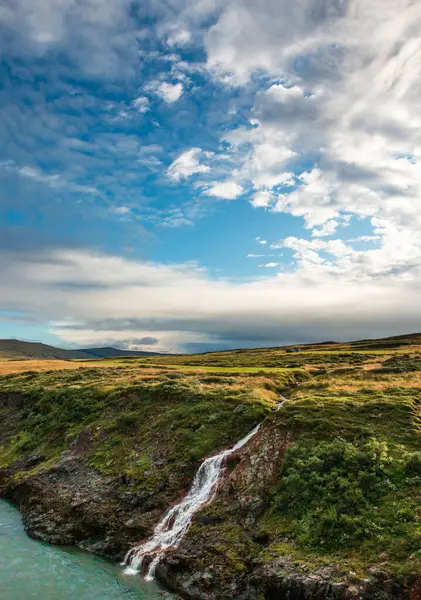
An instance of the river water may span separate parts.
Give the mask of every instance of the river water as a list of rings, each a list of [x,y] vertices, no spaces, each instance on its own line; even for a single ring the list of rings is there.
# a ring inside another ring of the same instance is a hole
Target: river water
[[[125,576],[120,567],[87,553],[75,549],[52,546],[30,539],[25,533],[18,510],[5,501],[0,501],[0,600],[173,600],[174,596],[159,589],[155,583],[145,583],[139,577]]]

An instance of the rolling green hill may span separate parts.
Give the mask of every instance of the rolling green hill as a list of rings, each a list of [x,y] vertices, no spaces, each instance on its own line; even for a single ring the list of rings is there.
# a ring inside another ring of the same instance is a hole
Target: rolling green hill
[[[61,360],[84,359],[109,358],[119,356],[154,356],[158,353],[122,350],[111,347],[94,348],[70,350],[63,349],[41,343],[24,341],[12,339],[4,339],[0,341],[0,358],[7,359],[34,359],[41,360],[54,359]]]
[[[150,352],[122,350],[114,347],[106,347],[74,349],[62,349],[47,344],[10,339],[0,340],[0,359],[24,359],[51,360],[98,359],[124,357],[150,357],[155,364],[193,365],[198,366],[262,366],[269,367],[290,366],[294,367],[301,366],[303,353],[314,353],[331,354],[347,352],[382,352],[394,350],[399,350],[403,351],[410,346],[421,346],[421,333],[414,333],[380,339],[369,339],[343,343],[330,341],[326,342],[264,348],[227,350],[190,355],[175,355]],[[315,355],[315,363],[321,360]],[[300,352],[290,352],[296,349]]]
[[[275,598],[335,600],[420,600],[421,581],[421,335],[414,334],[379,340],[299,345],[292,354],[286,347],[237,350],[196,355],[104,359],[37,372],[37,361],[24,372],[0,376],[0,496],[16,501],[21,507],[26,529],[32,536],[57,544],[75,544],[120,561],[129,549],[151,536],[166,511],[186,495],[204,459],[229,448],[260,424],[250,443],[227,460],[214,497],[196,515],[184,538],[161,558],[161,579],[186,598],[271,600]],[[192,576],[196,581],[195,595],[190,595]],[[90,352],[113,352],[102,348]]]
[[[233,445],[260,422],[259,430],[245,447],[227,461],[214,498],[200,510],[179,546],[167,551],[160,564],[162,580],[188,598],[266,600],[277,598],[334,600],[418,600],[421,581],[421,335],[409,335],[381,340],[301,345],[292,354],[284,347],[166,357],[99,360],[74,368],[37,372],[36,360],[27,372],[0,375],[0,495],[19,503],[28,533],[47,542],[78,545],[120,561],[130,548],[151,537],[162,516],[188,492],[203,460]],[[197,594],[189,595],[192,577],[196,577]]]

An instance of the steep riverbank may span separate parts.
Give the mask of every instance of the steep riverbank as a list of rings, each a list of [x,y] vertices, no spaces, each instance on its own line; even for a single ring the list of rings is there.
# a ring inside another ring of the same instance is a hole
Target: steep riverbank
[[[195,516],[192,526],[178,548],[165,554],[156,576],[186,597],[213,600],[344,599],[358,598],[366,600],[418,599],[417,521],[410,517],[409,498],[416,506],[418,490],[417,457],[418,432],[412,399],[395,407],[396,398],[380,398],[372,394],[350,398],[320,395],[320,378],[314,383],[300,370],[276,374],[215,376],[148,371],[133,379],[134,369],[114,370],[114,385],[110,387],[110,370],[85,370],[76,374],[30,374],[0,381],[0,434],[1,452],[0,494],[19,503],[26,529],[31,536],[55,544],[71,544],[120,561],[129,549],[148,539],[164,513],[187,493],[202,459],[231,446],[261,421],[259,432],[242,448],[228,458],[227,468],[216,497]],[[274,411],[281,391],[301,381],[293,401]],[[377,415],[389,412],[385,422]]]
[[[386,573],[374,572],[369,580],[356,585],[348,580],[347,573],[339,564],[322,562],[312,568],[305,564],[299,564],[290,556],[272,558],[267,554],[268,536],[262,529],[260,518],[268,508],[268,491],[272,488],[285,451],[292,439],[278,430],[275,423],[268,421],[256,437],[230,461],[228,472],[213,503],[198,514],[191,529],[179,548],[164,557],[158,568],[157,577],[168,587],[188,598],[214,600],[228,599],[247,600],[251,597],[269,600],[287,597],[291,600],[320,597],[335,600],[362,598],[366,600],[408,598],[407,591],[389,579]],[[121,484],[113,478],[101,476],[86,464],[84,459],[69,450],[51,469],[30,476],[24,483],[10,483],[3,491],[6,496],[19,503],[27,532],[33,537],[54,544],[70,544],[119,561],[135,541],[149,537],[156,522],[166,508],[150,508],[143,494],[139,495],[129,487],[122,491]]]

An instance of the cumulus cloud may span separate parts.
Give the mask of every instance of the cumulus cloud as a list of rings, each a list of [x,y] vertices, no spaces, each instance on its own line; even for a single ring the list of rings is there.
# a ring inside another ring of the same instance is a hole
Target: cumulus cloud
[[[192,36],[189,30],[181,28],[182,29],[176,29],[170,32],[167,38],[167,43],[171,46],[185,46],[189,44],[192,40]]]
[[[198,173],[205,173],[210,171],[210,167],[206,165],[200,164],[199,160],[202,152],[200,148],[195,147],[188,150],[183,153],[175,160],[173,162],[168,169],[168,174],[171,179],[177,181],[183,178],[187,178]]]
[[[369,281],[373,283],[380,281],[382,277],[393,276],[398,280],[403,279],[410,281],[417,285],[421,261],[418,247],[410,240],[404,238],[386,223],[380,224],[385,227],[383,239],[383,245],[378,248],[367,250],[357,250],[351,245],[356,242],[349,239],[347,243],[340,239],[325,240],[314,238],[310,240],[294,237],[290,237],[271,245],[272,248],[287,248],[293,250],[300,274],[305,277],[310,277],[317,272],[320,277],[334,275],[350,281]]]
[[[286,136],[276,128],[267,128],[261,126],[258,121],[254,120],[250,129],[242,127],[236,130],[232,130],[223,136],[223,140],[231,145],[238,154],[236,164],[241,163],[236,176],[257,190],[265,190],[281,186],[287,188],[294,185],[294,174],[290,171],[291,161],[297,156],[297,152],[288,146]]]
[[[124,217],[122,216],[128,215],[131,211],[132,210],[128,207],[123,205],[124,206],[121,206],[113,207],[112,212],[113,212],[118,215]]]
[[[183,86],[180,82],[173,84],[166,82],[161,82],[157,87],[156,93],[167,103],[173,103],[180,99],[182,95],[183,91]]]
[[[255,208],[266,208],[270,206],[273,201],[274,197],[272,193],[266,190],[262,190],[254,194],[250,202]]]
[[[413,0],[388,0],[379,11],[376,3],[359,0],[320,2],[316,0],[300,0],[293,5],[285,0],[266,0],[262,3],[246,0],[238,0],[228,3],[206,36],[208,65],[215,74],[231,85],[248,85],[253,76],[264,73],[273,79],[257,93],[249,128],[243,125],[224,134],[223,140],[230,145],[236,165],[237,182],[256,191],[251,200],[253,206],[302,218],[314,237],[330,237],[353,218],[368,218],[380,238],[385,263],[399,236],[410,236],[413,243],[407,257],[421,256],[421,248],[418,242],[421,223],[419,200],[421,193],[421,124],[418,108],[420,94],[421,42],[417,32],[421,22],[421,5]]]
[[[250,171],[249,176],[255,188],[259,188],[263,187],[270,188],[283,184],[288,186],[293,184],[293,175],[289,172],[284,172],[284,166],[287,160],[292,158],[296,153],[288,148],[271,143],[262,143],[256,145],[250,157],[250,161],[246,168]]]
[[[243,187],[234,181],[224,181],[219,183],[214,183],[210,188],[205,191],[207,195],[229,200],[231,199],[235,199],[241,195],[242,195],[244,191]]]
[[[315,237],[325,237],[330,236],[335,232],[339,225],[338,221],[336,221],[334,219],[326,221],[320,228],[314,228],[312,231],[312,236]]]
[[[281,75],[295,55],[317,49],[323,42],[332,43],[345,34],[347,23],[342,23],[348,7],[350,15],[355,18],[355,12],[363,3],[359,0],[345,4],[339,0],[328,0],[324,2],[317,0],[298,0],[293,6],[285,0],[266,0],[262,3],[251,0],[235,0],[227,3],[217,22],[207,33],[206,44],[209,65],[228,80],[245,84],[253,73],[262,69]],[[378,12],[371,3],[365,13],[372,13],[371,25]],[[366,30],[370,27],[367,23]]]
[[[145,96],[141,96],[133,100],[132,104],[135,109],[139,112],[141,113],[145,113],[149,111],[150,110],[150,106],[149,99]]]

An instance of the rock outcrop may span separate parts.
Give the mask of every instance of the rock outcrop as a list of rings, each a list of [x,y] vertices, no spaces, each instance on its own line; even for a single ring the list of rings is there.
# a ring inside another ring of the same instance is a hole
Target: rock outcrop
[[[287,556],[269,559],[264,555],[268,539],[259,529],[259,520],[268,508],[270,498],[268,492],[272,487],[291,437],[269,420],[248,445],[230,458],[215,500],[197,515],[191,528],[180,547],[168,553],[159,566],[156,576],[171,589],[191,600],[403,600],[418,600],[420,587],[416,582],[411,589],[398,584],[385,573],[373,569],[370,579],[354,582],[347,579],[337,582],[338,572],[337,565],[328,565],[322,568],[310,569],[299,567]],[[121,560],[128,548],[151,535],[154,526],[174,499],[135,489],[128,478],[107,477],[89,465],[85,457],[90,443],[90,431],[85,429],[51,467],[23,478],[15,474],[36,468],[41,457],[31,455],[18,461],[8,469],[0,472],[1,494],[19,504],[26,530],[32,537],[54,544],[75,545],[98,554]]]

